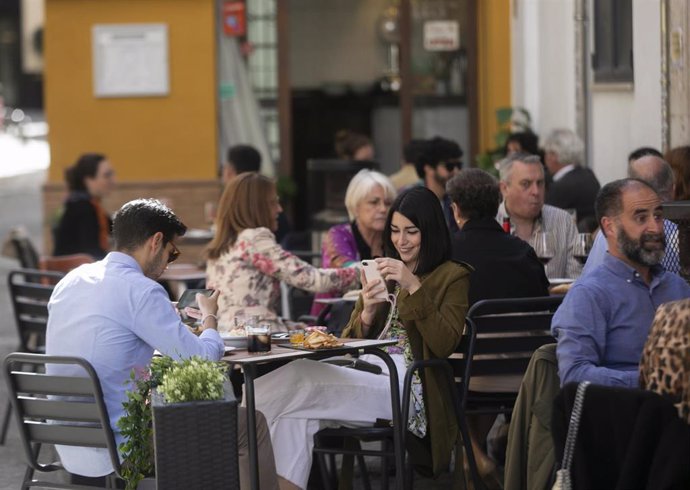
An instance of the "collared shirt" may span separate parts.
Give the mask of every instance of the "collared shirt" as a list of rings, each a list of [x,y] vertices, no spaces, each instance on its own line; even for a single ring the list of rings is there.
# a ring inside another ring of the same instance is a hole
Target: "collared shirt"
[[[564,210],[545,204],[542,208],[541,214],[535,221],[531,237],[528,243],[532,245],[537,232],[551,232],[554,238],[555,255],[545,267],[547,278],[577,278],[581,271],[581,266],[574,257],[573,251],[578,232],[572,216]],[[505,217],[509,217],[504,202],[500,205],[496,219],[500,225]],[[514,225],[511,229],[511,234],[515,235]]]
[[[652,268],[652,282],[648,286],[636,270],[618,258],[607,254],[602,265],[576,282],[565,297],[563,302],[553,317],[551,330],[558,343],[557,350],[560,380],[562,384],[587,380],[597,384],[635,388],[639,383],[639,360],[657,308],[662,303],[690,297],[690,286],[678,275],[669,273],[659,266]]]
[[[459,231],[458,225],[455,219],[453,211],[451,205],[451,199],[449,195],[445,194],[441,200],[441,204],[444,215],[445,220],[449,230],[451,237],[457,232]]]
[[[559,180],[575,168],[575,164],[570,164],[563,167],[559,170],[553,175],[552,180],[553,182],[557,182]]]
[[[116,426],[117,420],[125,413],[122,404],[127,399],[126,393],[130,386],[126,383],[132,370],[144,370],[149,364],[155,349],[174,358],[182,358],[194,355],[219,361],[224,351],[223,341],[215,330],[207,329],[198,338],[183,325],[162,286],[144,275],[138,263],[129,255],[112,251],[101,261],[79,267],[62,279],[55,288],[48,305],[49,314],[46,343],[46,354],[51,355],[82,357],[91,363],[98,375],[117,445],[123,440]],[[100,449],[64,446],[56,446],[62,462],[68,471],[85,476],[101,476],[111,473],[113,469],[106,450]],[[48,365],[47,373],[71,376],[83,376],[82,369],[70,366]]]
[[[674,273],[680,273],[680,264],[678,244],[678,229],[676,224],[669,220],[664,219],[664,232],[666,240],[666,252],[660,263],[667,271]],[[603,262],[608,250],[608,244],[605,235],[600,231],[596,236],[583,270],[583,275],[588,273],[593,270]]]

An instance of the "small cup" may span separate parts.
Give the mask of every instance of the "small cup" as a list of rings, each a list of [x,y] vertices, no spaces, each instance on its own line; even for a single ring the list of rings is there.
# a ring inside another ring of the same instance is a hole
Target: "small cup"
[[[265,323],[257,325],[246,325],[247,335],[247,350],[251,353],[263,353],[270,352],[271,348],[270,325]]]
[[[291,345],[296,346],[302,346],[305,338],[305,333],[303,329],[294,329],[289,332],[289,340]]]

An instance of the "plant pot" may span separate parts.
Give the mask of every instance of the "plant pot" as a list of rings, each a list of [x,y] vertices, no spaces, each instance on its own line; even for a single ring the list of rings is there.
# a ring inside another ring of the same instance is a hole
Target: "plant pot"
[[[227,380],[224,385],[225,398],[223,400],[176,403],[166,403],[163,395],[154,390],[152,400],[154,439],[157,488],[167,490],[201,488],[206,490],[217,489],[239,489],[239,479],[237,441],[237,402],[231,385]]]

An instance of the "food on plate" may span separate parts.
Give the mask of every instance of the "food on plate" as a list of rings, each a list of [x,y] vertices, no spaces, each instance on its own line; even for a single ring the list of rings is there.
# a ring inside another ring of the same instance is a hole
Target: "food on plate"
[[[226,334],[230,337],[246,337],[247,335],[246,331],[244,327],[237,327],[232,329]]]
[[[553,294],[565,294],[568,292],[572,285],[572,283],[568,284],[561,284],[550,288],[550,293]]]
[[[311,349],[334,348],[343,346],[344,344],[339,341],[335,336],[318,330],[313,330],[310,334],[306,336],[303,342],[303,347]]]

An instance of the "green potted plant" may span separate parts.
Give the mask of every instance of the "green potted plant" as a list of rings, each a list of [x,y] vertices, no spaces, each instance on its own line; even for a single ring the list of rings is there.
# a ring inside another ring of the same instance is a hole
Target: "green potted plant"
[[[496,163],[506,155],[504,149],[508,137],[512,132],[527,131],[531,131],[531,117],[528,111],[521,107],[501,107],[496,110],[496,119],[498,128],[494,136],[494,147],[476,156],[476,166],[494,175],[497,175]]]
[[[240,485],[237,464],[237,402],[227,377],[225,365],[195,357],[175,362],[170,356],[152,359],[149,373],[138,376],[132,372],[133,387],[124,405],[126,412],[117,424],[126,439],[119,448],[124,458],[123,473],[128,490],[134,490],[144,478],[155,475],[157,488],[173,489],[180,488],[233,488]]]

